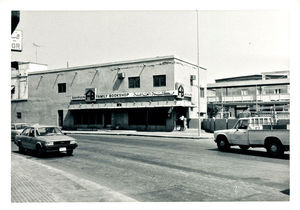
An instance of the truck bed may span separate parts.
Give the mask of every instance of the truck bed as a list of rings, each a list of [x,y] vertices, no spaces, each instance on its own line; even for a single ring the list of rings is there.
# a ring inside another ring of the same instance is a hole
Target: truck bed
[[[290,131],[285,129],[274,129],[272,130],[248,130],[249,140],[249,144],[252,145],[263,145],[266,138],[269,137],[269,138],[272,137],[280,139],[283,145],[289,145]]]

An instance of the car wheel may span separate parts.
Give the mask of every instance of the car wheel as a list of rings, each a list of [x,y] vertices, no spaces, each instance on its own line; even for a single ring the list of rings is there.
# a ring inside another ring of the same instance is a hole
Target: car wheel
[[[275,141],[271,142],[267,145],[267,152],[273,157],[279,157],[283,155],[284,153],[284,152],[283,148],[281,144]]]
[[[25,151],[25,150],[22,144],[20,143],[19,142],[18,149],[19,153],[24,153]]]
[[[239,146],[241,150],[245,151],[249,149],[251,147],[246,145],[245,145],[241,145]]]
[[[67,150],[67,155],[71,156],[73,154],[73,150]]]
[[[44,153],[40,145],[38,144],[36,147],[36,154],[38,157],[42,157],[44,154]]]
[[[221,137],[223,138],[220,138],[217,142],[218,149],[221,151],[228,151],[230,147],[230,146],[226,138],[225,137]]]

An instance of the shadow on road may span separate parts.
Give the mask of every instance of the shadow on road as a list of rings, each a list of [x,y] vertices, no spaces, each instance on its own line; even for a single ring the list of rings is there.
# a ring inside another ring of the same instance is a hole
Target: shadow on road
[[[290,195],[290,189],[286,189],[286,190],[279,191],[282,193],[288,195]]]
[[[21,153],[18,151],[11,151],[14,153],[26,156],[29,158],[34,157],[43,159],[63,157],[71,157],[74,155],[68,155],[64,153],[58,153],[60,152],[55,153],[51,153],[43,154],[42,156],[38,156],[35,152],[31,151],[26,151],[28,152]]]
[[[289,154],[285,154],[281,157],[274,157],[270,156],[267,152],[263,151],[251,150],[246,150],[246,151],[236,148],[230,148],[230,150],[226,152],[227,153],[239,154],[246,155],[257,156],[270,158],[274,158],[288,160],[290,159],[290,155]],[[224,153],[224,152],[219,151],[217,148],[213,148],[215,149],[207,149],[213,151],[217,151],[221,153]]]

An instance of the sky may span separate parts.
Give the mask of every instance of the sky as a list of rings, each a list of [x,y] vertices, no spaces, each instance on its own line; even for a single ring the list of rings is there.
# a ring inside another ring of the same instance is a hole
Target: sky
[[[197,17],[196,10],[133,10],[61,11],[21,10],[21,16],[17,30],[23,30],[23,52],[12,52],[11,60],[26,61],[48,64],[48,69],[65,68],[68,62],[70,67],[153,57],[159,56],[174,55],[179,58],[197,65]],[[288,11],[272,10],[198,10],[199,43],[199,65],[207,69],[208,73],[208,82],[212,83],[215,79],[252,74],[258,74],[262,72],[289,70],[289,55],[290,17]],[[40,45],[40,47],[34,47],[33,43]]]

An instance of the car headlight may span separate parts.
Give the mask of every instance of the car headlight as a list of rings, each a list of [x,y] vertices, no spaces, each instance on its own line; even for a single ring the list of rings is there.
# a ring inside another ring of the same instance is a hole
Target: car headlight
[[[76,144],[77,142],[75,140],[71,140],[70,143],[71,144]]]
[[[53,146],[54,144],[54,142],[45,142],[45,146]]]

